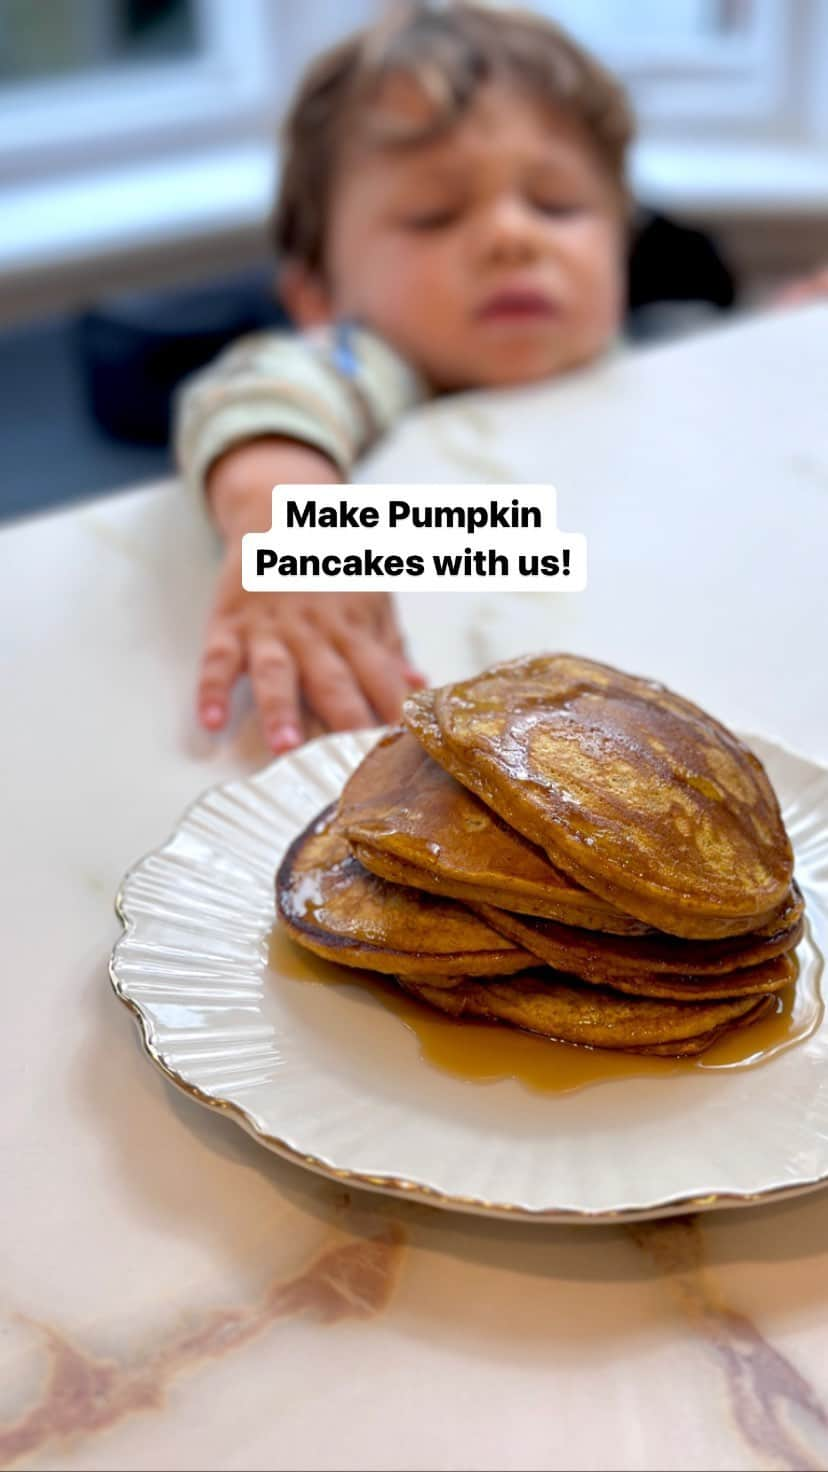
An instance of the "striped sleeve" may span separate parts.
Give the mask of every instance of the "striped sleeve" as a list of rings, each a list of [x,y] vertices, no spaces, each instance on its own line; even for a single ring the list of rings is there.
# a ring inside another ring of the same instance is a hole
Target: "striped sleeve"
[[[276,332],[251,335],[239,340],[180,388],[176,401],[174,439],[177,462],[187,482],[200,492],[210,464],[234,445],[269,434],[285,436],[313,446],[331,458],[347,481],[354,464],[406,410],[426,398],[426,386],[413,369],[378,336],[347,323],[302,334]]]

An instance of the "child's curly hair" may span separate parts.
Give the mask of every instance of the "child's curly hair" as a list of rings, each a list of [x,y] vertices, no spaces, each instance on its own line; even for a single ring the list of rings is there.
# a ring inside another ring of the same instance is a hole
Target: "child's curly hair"
[[[328,213],[333,180],[342,154],[343,141],[355,121],[378,143],[391,147],[426,141],[448,129],[471,103],[479,86],[493,82],[516,85],[543,104],[554,106],[577,120],[618,189],[620,201],[626,198],[625,155],[635,127],[626,92],[618,80],[551,21],[529,11],[455,0],[439,5],[416,0],[395,7],[381,22],[350,37],[318,57],[306,71],[283,125],[283,161],[273,229],[278,254],[320,273],[324,271]],[[384,82],[401,76],[415,81],[433,106],[428,123],[414,130],[391,129],[371,108]]]

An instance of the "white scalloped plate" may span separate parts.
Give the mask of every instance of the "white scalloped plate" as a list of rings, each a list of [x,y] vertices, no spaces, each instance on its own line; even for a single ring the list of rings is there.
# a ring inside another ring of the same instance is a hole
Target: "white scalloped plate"
[[[753,1069],[612,1080],[571,1094],[535,1094],[510,1077],[483,1085],[451,1077],[422,1060],[414,1033],[358,985],[303,985],[310,959],[285,940],[269,952],[274,916],[274,874],[283,851],[314,814],[331,801],[378,733],[366,732],[320,738],[254,776],[210,790],[190,808],[167,843],[137,864],[126,877],[115,904],[125,928],[109,968],[116,994],[134,1011],[147,1053],[174,1083],[202,1102],[230,1114],[265,1146],[324,1175],[451,1209],[533,1220],[609,1221],[752,1203],[812,1189],[828,1180],[828,1020],[804,1041]],[[776,786],[797,855],[797,875],[807,901],[810,928],[800,957],[816,976],[828,944],[828,771],[766,741],[750,738]]]

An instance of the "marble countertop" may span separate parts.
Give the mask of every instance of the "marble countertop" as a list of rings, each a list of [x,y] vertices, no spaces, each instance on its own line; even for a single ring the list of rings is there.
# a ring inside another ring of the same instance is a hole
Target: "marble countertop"
[[[207,786],[257,769],[266,758],[246,696],[226,738],[198,733],[190,716],[195,660],[216,557],[212,534],[173,482],[18,524],[0,533],[3,744],[4,1047],[0,1077],[4,1206],[0,1221],[0,1465],[42,1469],[537,1468],[817,1469],[828,1466],[828,1191],[766,1206],[626,1226],[540,1226],[467,1218],[342,1188],[272,1156],[230,1122],[178,1093],[142,1055],[134,1025],[110,992],[106,962],[118,929],[112,902],[124,870],[168,835],[184,807]],[[828,761],[826,554],[828,550],[828,307],[745,323],[605,364],[562,385],[462,397],[421,410],[363,468],[369,481],[555,481],[561,526],[588,534],[591,585],[580,595],[414,594],[400,600],[413,654],[436,682],[527,648],[569,648],[665,680],[739,729],[764,733],[818,760]]]

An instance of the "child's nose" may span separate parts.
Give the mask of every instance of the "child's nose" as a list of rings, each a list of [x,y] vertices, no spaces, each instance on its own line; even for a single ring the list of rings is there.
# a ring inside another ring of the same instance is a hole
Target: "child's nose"
[[[503,263],[520,263],[537,258],[543,247],[543,235],[534,212],[525,201],[511,196],[504,196],[492,202],[485,216],[482,233],[482,246],[484,255],[491,261]]]

